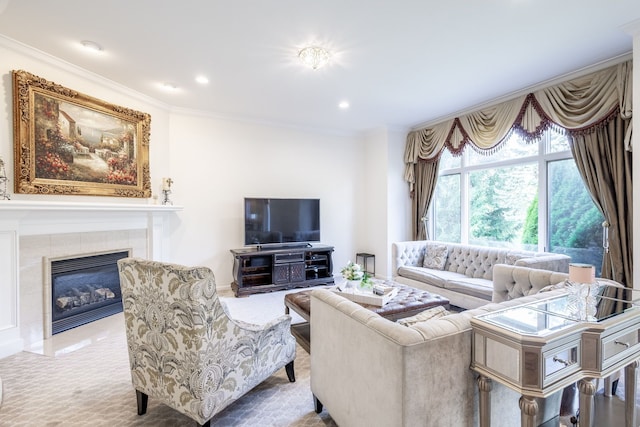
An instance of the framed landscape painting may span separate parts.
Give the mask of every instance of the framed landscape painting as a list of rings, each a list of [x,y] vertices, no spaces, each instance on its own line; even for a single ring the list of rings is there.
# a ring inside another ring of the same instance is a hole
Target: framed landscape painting
[[[149,157],[150,115],[108,103],[77,92],[24,71],[13,71],[15,193],[38,194],[115,196],[121,197],[146,198],[151,197]]]

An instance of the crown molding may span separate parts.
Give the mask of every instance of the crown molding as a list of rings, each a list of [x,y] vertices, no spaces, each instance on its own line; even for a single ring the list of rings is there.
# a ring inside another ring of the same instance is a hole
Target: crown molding
[[[115,92],[134,99],[157,108],[168,111],[172,108],[168,105],[156,99],[143,94],[121,84],[78,66],[74,64],[37,49],[33,47],[0,34],[0,47],[8,49],[59,69],[76,77],[84,79],[96,84],[112,90]]]
[[[640,36],[640,19],[633,21],[622,26],[621,28],[624,32],[629,34],[635,37],[636,36]]]

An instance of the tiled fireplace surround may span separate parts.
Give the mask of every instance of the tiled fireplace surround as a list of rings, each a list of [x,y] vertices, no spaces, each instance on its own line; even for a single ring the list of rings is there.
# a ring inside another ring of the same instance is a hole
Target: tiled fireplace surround
[[[4,259],[0,260],[0,269],[5,269],[0,279],[0,312],[0,345],[0,357],[22,350],[39,351],[51,335],[51,311],[50,302],[44,298],[50,292],[44,288],[50,286],[48,263],[56,258],[87,255],[118,250],[130,250],[133,256],[162,260],[167,258],[170,247],[169,240],[171,230],[170,220],[181,207],[140,204],[98,204],[88,203],[0,201],[0,255],[4,255]]]
[[[47,266],[51,259],[74,256],[85,256],[109,251],[126,250],[131,249],[132,256],[147,257],[147,234],[145,229],[137,230],[122,230],[38,235],[21,237],[19,242],[20,250],[19,262],[20,268],[20,323],[21,335],[24,341],[25,348],[29,349],[39,345],[41,340],[51,337],[51,324],[52,310],[49,291],[51,284],[49,277],[50,273]]]

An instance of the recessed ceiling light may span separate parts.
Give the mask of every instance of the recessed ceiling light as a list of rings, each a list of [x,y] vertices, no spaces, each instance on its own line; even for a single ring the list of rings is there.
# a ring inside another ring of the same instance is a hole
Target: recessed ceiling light
[[[207,84],[209,83],[209,79],[206,76],[202,75],[198,75],[195,80],[196,80],[197,83],[202,84]]]
[[[178,86],[176,84],[169,82],[164,82],[166,83],[162,83],[161,86],[164,90],[169,91],[176,91],[178,90]]]
[[[348,109],[350,105],[348,101],[341,101],[338,105],[340,109]]]
[[[80,42],[80,43],[83,48],[88,51],[96,53],[101,52],[102,52],[103,49],[101,45],[93,41],[88,40],[84,40]]]
[[[309,46],[302,49],[298,52],[298,56],[302,63],[306,66],[315,70],[329,63],[331,56],[329,51],[319,46]]]

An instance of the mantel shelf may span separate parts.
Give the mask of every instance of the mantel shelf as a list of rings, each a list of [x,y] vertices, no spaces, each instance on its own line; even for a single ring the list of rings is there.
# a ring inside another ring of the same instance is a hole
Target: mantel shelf
[[[56,201],[36,201],[14,200],[0,200],[0,211],[92,211],[135,212],[170,212],[184,210],[183,206],[171,205],[139,204],[109,203],[72,202]]]

